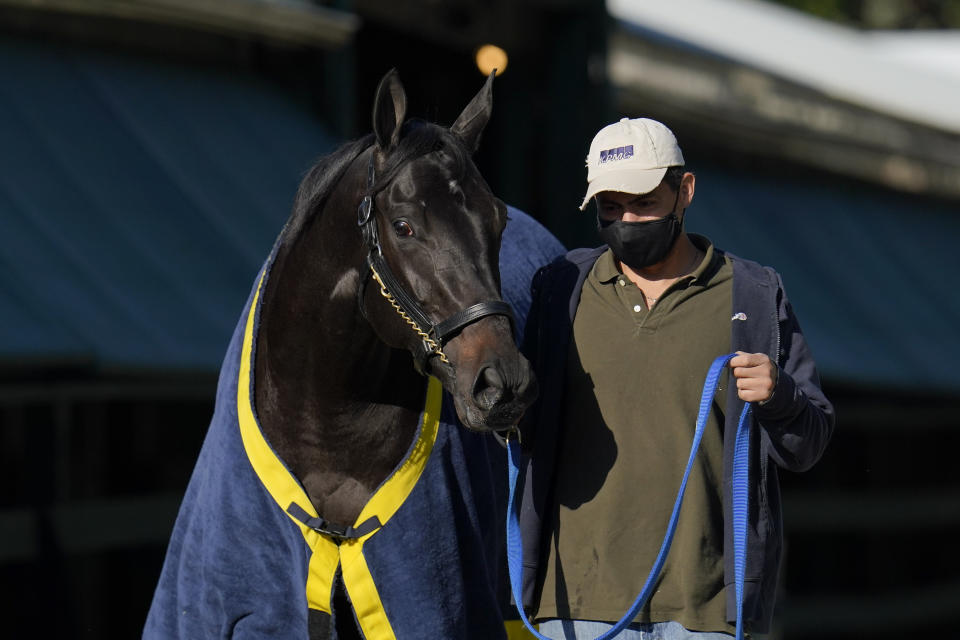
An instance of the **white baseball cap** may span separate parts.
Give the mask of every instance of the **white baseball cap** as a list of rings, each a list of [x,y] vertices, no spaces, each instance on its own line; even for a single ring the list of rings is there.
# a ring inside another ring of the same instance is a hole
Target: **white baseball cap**
[[[675,137],[668,127],[657,121],[645,118],[630,119],[624,118],[618,122],[606,126],[598,132],[592,141],[586,161],[588,188],[580,209],[584,209],[595,194],[606,191],[613,191],[634,194],[643,194],[654,190],[660,183],[669,167],[685,165],[684,159]]]

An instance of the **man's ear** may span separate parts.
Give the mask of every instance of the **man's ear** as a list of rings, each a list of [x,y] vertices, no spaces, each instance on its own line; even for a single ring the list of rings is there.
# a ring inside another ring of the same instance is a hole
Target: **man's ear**
[[[680,186],[680,194],[679,199],[684,209],[690,206],[695,192],[695,175],[691,172],[685,172],[682,178]]]

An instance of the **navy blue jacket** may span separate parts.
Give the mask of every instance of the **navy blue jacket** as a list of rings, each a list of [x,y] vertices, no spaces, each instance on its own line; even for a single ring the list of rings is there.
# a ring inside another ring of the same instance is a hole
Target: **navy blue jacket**
[[[754,407],[752,430],[750,514],[744,604],[744,617],[749,630],[760,633],[767,632],[772,614],[783,542],[781,507],[777,467],[799,472],[810,468],[822,455],[834,428],[833,408],[822,392],[813,358],[786,296],[779,276],[773,269],[717,251],[731,258],[734,272],[731,317],[731,350],[767,354],[780,368],[774,395],[765,405]],[[533,365],[540,385],[540,398],[524,419],[523,440],[532,456],[526,472],[520,518],[524,545],[523,604],[531,610],[539,600],[538,566],[543,561],[551,523],[542,520],[550,511],[555,471],[567,355],[582,286],[592,266],[607,247],[574,250],[539,271],[532,282],[533,299],[522,349]],[[734,438],[724,440],[724,553],[728,620],[736,618],[732,540],[732,479]],[[735,434],[743,404],[734,385],[729,385],[724,433]]]

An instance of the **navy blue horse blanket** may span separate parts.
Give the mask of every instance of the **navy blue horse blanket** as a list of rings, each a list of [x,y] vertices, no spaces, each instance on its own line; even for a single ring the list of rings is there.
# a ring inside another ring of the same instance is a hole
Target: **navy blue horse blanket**
[[[457,427],[456,417],[436,378],[429,380],[418,432],[403,462],[372,496],[356,523],[378,516],[382,527],[362,537],[336,544],[287,513],[293,503],[312,516],[318,516],[302,487],[265,440],[255,417],[252,388],[261,281],[270,275],[268,259],[249,298],[226,353],[219,379],[214,415],[178,515],[144,632],[144,638],[308,638],[313,630],[329,628],[334,580],[342,579],[362,633],[367,640],[422,638],[505,638],[501,607],[502,565],[502,457],[492,454],[488,438]],[[535,270],[565,250],[538,222],[510,207],[501,250],[502,288],[522,328],[529,305],[529,283]]]

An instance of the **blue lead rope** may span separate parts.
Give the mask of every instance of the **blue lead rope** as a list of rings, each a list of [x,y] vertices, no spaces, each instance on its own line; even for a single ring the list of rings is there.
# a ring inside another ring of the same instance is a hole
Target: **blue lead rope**
[[[688,461],[664,538],[656,559],[644,585],[631,607],[613,627],[594,640],[607,640],[619,634],[636,616],[649,598],[672,544],[686,487],[710,411],[720,376],[727,364],[736,354],[729,354],[716,358],[708,372],[703,388],[695,431]],[[749,453],[750,443],[749,415],[751,406],[748,402],[741,413],[735,441],[735,451],[732,486],[733,510],[735,579],[737,612],[736,639],[743,640],[742,616],[747,530]],[[522,461],[520,448],[508,439],[508,472],[509,492],[507,522],[507,558],[512,593],[521,619],[529,631],[539,640],[552,640],[537,631],[529,621],[522,605],[522,544],[515,493]]]

